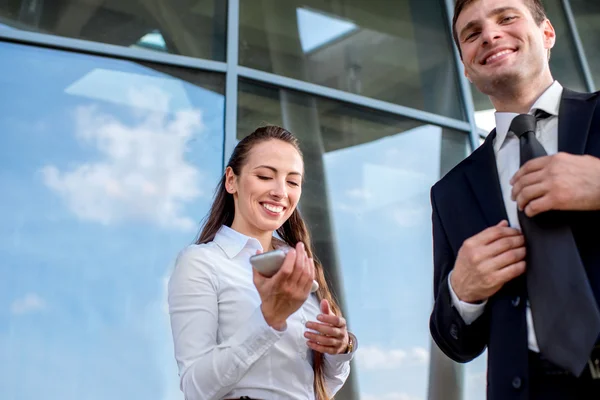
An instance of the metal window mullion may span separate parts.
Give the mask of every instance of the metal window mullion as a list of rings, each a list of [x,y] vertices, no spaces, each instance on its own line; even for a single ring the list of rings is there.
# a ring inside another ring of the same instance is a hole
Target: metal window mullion
[[[347,103],[362,107],[384,112],[390,114],[422,121],[444,127],[466,132],[470,130],[470,126],[467,122],[392,103],[316,84],[263,71],[252,69],[247,67],[239,66],[238,71],[239,76],[276,87],[290,89],[313,95]]]
[[[566,17],[568,28],[572,36],[576,52],[582,71],[587,88],[588,91],[592,92],[596,90],[591,72],[579,33],[577,29],[575,20],[570,3],[570,0],[562,0],[563,9]]]
[[[216,61],[166,53],[150,50],[132,48],[116,45],[64,37],[48,34],[24,31],[15,29],[0,28],[0,42],[10,42],[22,44],[40,46],[59,50],[74,51],[93,55],[104,56],[135,61],[143,61],[175,66],[178,66],[217,72],[225,72],[227,67],[225,62]]]
[[[448,22],[449,34],[451,38],[452,44],[454,62],[456,66],[456,70],[459,83],[460,93],[462,97],[464,108],[470,128],[469,133],[469,139],[472,152],[479,146],[479,135],[474,116],[475,110],[470,86],[465,76],[461,71],[463,70],[463,65],[458,50],[454,44],[452,28],[452,23],[454,8],[454,0],[444,0]]]
[[[226,75],[225,106],[225,131],[223,153],[223,171],[236,144],[237,126],[238,79],[239,67],[238,68],[239,50],[239,0],[228,0],[227,33],[227,57],[226,61],[227,69]]]

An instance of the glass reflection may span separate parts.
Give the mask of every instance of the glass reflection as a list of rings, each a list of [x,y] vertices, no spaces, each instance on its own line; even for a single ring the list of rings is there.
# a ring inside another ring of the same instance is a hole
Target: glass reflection
[[[0,83],[3,89],[0,98],[0,184],[4,193],[0,198],[0,249],[4,261],[0,266],[0,304],[0,392],[5,399],[117,399],[122,398],[181,399],[166,307],[166,283],[173,254],[194,238],[200,218],[206,213],[222,165],[223,125],[223,76],[137,63],[0,42]]]
[[[104,43],[221,61],[225,61],[226,21],[227,1],[199,0],[174,0],[167,2],[149,0],[127,1],[66,0],[52,1],[15,0],[0,3],[0,25],[5,24],[17,29],[27,30]]]
[[[576,25],[585,53],[596,89],[600,88],[600,2],[593,0],[570,0],[571,7],[575,18]]]
[[[239,88],[238,137],[242,137],[266,122],[282,125],[299,136],[305,157],[306,176],[300,208],[315,238],[317,254],[325,266],[349,322],[349,328],[358,335],[360,350],[354,363],[351,377],[336,399],[365,399],[408,398],[423,399],[427,398],[430,351],[428,322],[432,301],[432,274],[430,188],[440,177],[468,154],[467,134],[292,91],[241,81]]]
[[[330,87],[459,119],[465,118],[458,93],[457,78],[443,1],[404,0],[391,3],[387,0],[352,1],[344,0],[333,2],[322,0],[310,1],[240,0],[240,41],[239,56],[241,65]]]

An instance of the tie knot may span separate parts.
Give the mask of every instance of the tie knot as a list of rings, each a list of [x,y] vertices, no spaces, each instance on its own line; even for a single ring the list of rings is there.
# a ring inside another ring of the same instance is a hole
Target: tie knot
[[[536,116],[529,114],[520,114],[513,119],[509,128],[509,131],[513,132],[516,136],[520,138],[524,135],[529,132],[535,133],[536,123]]]

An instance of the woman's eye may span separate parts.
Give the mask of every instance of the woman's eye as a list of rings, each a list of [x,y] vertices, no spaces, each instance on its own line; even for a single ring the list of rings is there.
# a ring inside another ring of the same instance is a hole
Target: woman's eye
[[[299,186],[299,183],[292,181],[288,181],[289,184],[296,187]]]
[[[266,176],[262,176],[258,175],[258,178],[261,180],[267,180],[271,179],[270,177]]]

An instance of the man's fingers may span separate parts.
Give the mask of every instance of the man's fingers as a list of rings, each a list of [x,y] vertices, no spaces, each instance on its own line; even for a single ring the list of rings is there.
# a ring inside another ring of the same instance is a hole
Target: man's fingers
[[[485,258],[492,258],[504,253],[510,250],[519,248],[525,246],[525,239],[522,234],[518,234],[518,235],[503,237],[499,239],[485,247],[485,250],[483,250]]]
[[[513,176],[510,181],[510,184],[513,185],[520,179],[525,175],[538,171],[542,169],[552,160],[552,156],[544,156],[542,157],[534,158],[523,165]]]
[[[516,200],[518,208],[522,210],[532,201],[543,196],[547,193],[547,189],[546,185],[542,183],[538,183],[530,186],[525,187],[518,195]]]
[[[526,266],[526,261],[520,261],[509,265],[495,272],[494,278],[498,283],[502,285],[521,275],[525,272]]]
[[[519,262],[525,259],[526,253],[526,249],[524,246],[518,248],[512,249],[496,256],[484,262],[482,266],[482,270],[493,271],[497,271],[506,268],[506,267]]]
[[[544,171],[537,171],[529,174],[524,175],[513,184],[511,191],[511,199],[516,200],[519,194],[526,188],[530,186],[538,184],[543,182],[544,178]]]
[[[549,195],[545,195],[535,199],[529,202],[525,207],[523,211],[528,217],[532,217],[540,213],[553,209],[553,203]]]
[[[497,240],[504,237],[511,236],[519,235],[521,233],[517,229],[509,227],[507,223],[503,223],[502,225],[499,224],[495,226],[490,227],[486,229],[474,236],[468,239],[465,243],[471,242],[471,245],[475,246],[486,245],[496,241]]]

